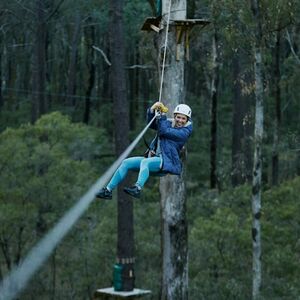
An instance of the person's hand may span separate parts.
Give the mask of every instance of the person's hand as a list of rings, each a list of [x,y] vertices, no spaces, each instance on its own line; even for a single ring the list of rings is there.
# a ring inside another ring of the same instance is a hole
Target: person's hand
[[[156,110],[162,112],[162,113],[166,113],[168,112],[168,108],[165,106],[164,105],[164,104],[160,102],[156,102],[156,103],[152,105],[151,110],[154,111]]]
[[[151,107],[151,111],[159,110],[159,109],[161,106],[161,102],[158,102],[154,103]]]

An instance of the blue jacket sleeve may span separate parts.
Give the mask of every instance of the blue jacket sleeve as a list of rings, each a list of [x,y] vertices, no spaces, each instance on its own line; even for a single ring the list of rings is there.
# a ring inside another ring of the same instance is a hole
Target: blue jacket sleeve
[[[158,123],[158,135],[161,137],[167,138],[171,140],[177,141],[181,141],[185,143],[191,134],[192,130],[192,126],[190,123],[190,125],[186,127],[174,128],[171,126],[171,122],[166,119],[166,116],[162,116]]]

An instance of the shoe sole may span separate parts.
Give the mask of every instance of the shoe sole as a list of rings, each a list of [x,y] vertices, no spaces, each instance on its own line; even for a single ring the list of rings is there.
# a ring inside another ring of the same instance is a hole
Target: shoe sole
[[[113,198],[111,197],[103,197],[96,195],[95,197],[99,199],[111,200]]]
[[[140,199],[140,195],[137,195],[133,194],[130,192],[124,189],[124,192],[133,197],[137,199]]]

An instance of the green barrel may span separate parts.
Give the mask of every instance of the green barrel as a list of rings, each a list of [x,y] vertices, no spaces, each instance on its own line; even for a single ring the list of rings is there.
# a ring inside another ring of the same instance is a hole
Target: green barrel
[[[123,267],[121,264],[115,264],[113,268],[113,282],[114,290],[117,291],[122,291],[123,287],[122,275]]]

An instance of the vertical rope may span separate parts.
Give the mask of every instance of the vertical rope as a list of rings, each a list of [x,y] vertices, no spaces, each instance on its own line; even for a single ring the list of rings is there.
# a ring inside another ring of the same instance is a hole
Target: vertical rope
[[[161,102],[162,92],[162,90],[164,78],[165,65],[166,55],[167,48],[168,36],[169,29],[170,17],[171,10],[172,0],[169,1],[169,6],[167,22],[166,34],[164,48],[163,62],[162,69],[161,80],[160,85],[159,98],[159,102]]]

